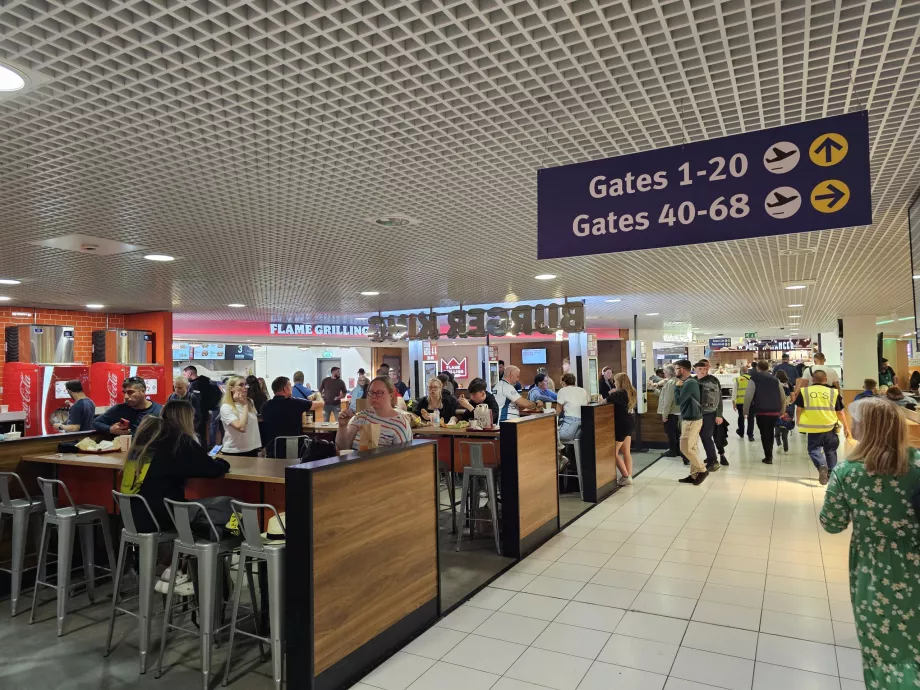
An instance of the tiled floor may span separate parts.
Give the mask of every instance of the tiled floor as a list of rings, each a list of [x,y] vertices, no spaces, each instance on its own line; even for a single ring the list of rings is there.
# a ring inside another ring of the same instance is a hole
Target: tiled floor
[[[698,488],[675,482],[687,473],[679,460],[661,460],[638,477],[634,486],[616,493],[366,677],[357,690],[684,690],[856,690],[865,688],[846,582],[849,534],[824,534],[817,520],[824,493],[797,433],[789,454],[777,453],[773,467],[761,464],[761,447],[732,435],[728,453],[731,466],[716,473]]]

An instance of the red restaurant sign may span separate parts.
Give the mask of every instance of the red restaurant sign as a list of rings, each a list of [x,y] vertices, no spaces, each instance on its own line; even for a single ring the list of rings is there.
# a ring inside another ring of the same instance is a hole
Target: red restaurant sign
[[[467,357],[463,357],[460,361],[452,357],[448,362],[442,358],[440,360],[440,368],[442,371],[446,371],[452,374],[457,378],[468,378],[468,374]]]

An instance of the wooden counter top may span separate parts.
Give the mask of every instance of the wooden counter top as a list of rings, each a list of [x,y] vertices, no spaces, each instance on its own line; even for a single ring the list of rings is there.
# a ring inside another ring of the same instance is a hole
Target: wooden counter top
[[[499,438],[500,434],[500,429],[495,429],[476,431],[471,431],[468,429],[451,429],[443,427],[423,427],[412,429],[414,436],[429,436],[433,437],[438,436],[450,437],[481,438],[492,439]]]
[[[285,470],[288,466],[299,463],[297,459],[289,460],[269,458],[230,456],[219,456],[230,463],[231,469],[223,478],[241,481],[284,484],[285,480]],[[127,454],[120,453],[100,454],[52,453],[22,456],[23,461],[78,467],[98,468],[119,471],[123,469]]]
[[[307,433],[314,432],[312,433],[321,432],[330,432],[335,433],[338,428],[338,422],[308,422],[303,424],[303,431]]]

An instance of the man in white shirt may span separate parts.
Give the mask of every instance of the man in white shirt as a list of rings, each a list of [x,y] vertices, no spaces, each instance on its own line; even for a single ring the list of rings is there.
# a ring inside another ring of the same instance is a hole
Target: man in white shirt
[[[800,388],[813,383],[813,375],[814,371],[823,370],[826,375],[826,385],[830,387],[835,388],[842,394],[840,386],[839,376],[836,371],[829,367],[825,367],[826,358],[824,354],[819,352],[814,354],[814,364],[804,368],[801,378],[797,381],[795,387],[796,397]],[[807,383],[799,385],[802,380]]]
[[[499,421],[520,417],[520,410],[535,408],[535,403],[531,402],[528,398],[523,396],[516,390],[515,385],[520,379],[520,370],[517,366],[505,366],[504,376],[499,382],[494,393],[495,398],[499,408]]]

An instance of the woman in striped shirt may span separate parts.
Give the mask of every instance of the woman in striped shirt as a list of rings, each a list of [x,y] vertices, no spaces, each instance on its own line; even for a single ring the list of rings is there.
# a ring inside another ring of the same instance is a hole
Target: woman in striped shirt
[[[395,408],[395,387],[389,378],[381,376],[376,378],[370,383],[367,393],[369,407],[356,414],[349,409],[341,413],[336,438],[336,445],[341,450],[350,449],[359,450],[359,431],[362,426],[373,423],[380,426],[379,447],[409,442],[413,439],[408,415]]]

